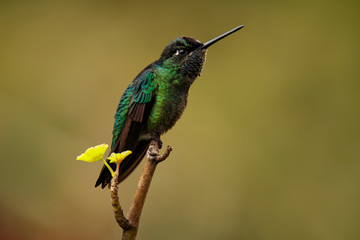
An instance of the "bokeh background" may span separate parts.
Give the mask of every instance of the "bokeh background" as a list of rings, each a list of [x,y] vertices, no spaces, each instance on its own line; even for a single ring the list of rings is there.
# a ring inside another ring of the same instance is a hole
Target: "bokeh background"
[[[346,0],[262,1],[114,1],[0,1],[0,239],[120,239],[121,231],[114,220],[108,190],[93,189],[101,163],[88,164],[74,159],[87,148],[102,143],[110,143],[114,112],[122,92],[138,72],[149,63],[156,60],[167,43],[176,37],[185,35],[206,41],[240,24],[247,25],[244,29],[210,48],[202,75],[191,88],[188,107],[178,124],[163,137],[164,145],[171,144],[175,148],[170,158],[158,167],[143,212],[138,239],[245,239],[249,240],[272,239],[360,239],[360,80],[359,71],[360,55],[359,2]],[[142,167],[120,186],[120,198],[126,212],[131,202]]]

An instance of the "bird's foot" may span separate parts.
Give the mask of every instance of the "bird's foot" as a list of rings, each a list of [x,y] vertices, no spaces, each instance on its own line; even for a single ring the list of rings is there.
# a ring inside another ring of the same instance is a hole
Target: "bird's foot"
[[[159,149],[161,149],[163,145],[163,143],[160,138],[161,137],[155,136],[153,136],[153,140],[155,140],[158,144]]]

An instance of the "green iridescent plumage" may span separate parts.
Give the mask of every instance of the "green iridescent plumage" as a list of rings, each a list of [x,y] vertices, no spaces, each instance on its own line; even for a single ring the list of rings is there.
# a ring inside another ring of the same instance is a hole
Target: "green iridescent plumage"
[[[130,149],[133,153],[126,158],[120,165],[119,178],[119,182],[126,178],[135,168],[144,156],[149,144],[152,139],[159,141],[161,147],[160,136],[174,126],[176,122],[181,116],[186,106],[189,88],[196,78],[200,75],[205,59],[207,48],[217,41],[238,30],[243,27],[239,27],[214,39],[204,44],[190,37],[186,37],[178,38],[169,43],[162,53],[159,59],[146,67],[143,71],[139,73],[125,91],[122,96],[116,111],[111,151],[118,153]],[[111,177],[109,170],[104,166],[95,185],[95,187],[101,184],[103,188],[110,183]],[[110,165],[115,168],[114,164]]]
[[[148,71],[143,72],[141,76],[136,78],[128,87],[124,93],[121,99],[116,112],[113,133],[112,148],[113,148],[124,126],[128,114],[132,112],[135,103],[146,103],[150,102],[153,94],[154,88],[154,73],[150,70],[146,70]]]

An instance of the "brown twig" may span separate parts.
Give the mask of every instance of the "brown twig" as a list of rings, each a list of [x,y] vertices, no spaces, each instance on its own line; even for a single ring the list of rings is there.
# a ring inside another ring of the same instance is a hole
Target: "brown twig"
[[[123,233],[122,240],[134,240],[136,236],[138,230],[140,218],[145,201],[147,193],[149,189],[151,181],[158,163],[164,161],[169,155],[172,150],[172,147],[168,146],[164,154],[160,155],[159,150],[158,142],[154,140],[151,142],[147,152],[147,155],[143,171],[138,183],[137,189],[127,218],[124,215],[119,202],[117,185],[118,183],[117,177],[113,177],[111,184],[111,194],[113,209],[115,214],[115,218],[119,225],[123,229]]]
[[[116,221],[123,230],[128,229],[130,228],[130,224],[128,220],[126,218],[120,205],[118,194],[118,179],[117,174],[111,181],[111,196],[113,209],[115,216]]]

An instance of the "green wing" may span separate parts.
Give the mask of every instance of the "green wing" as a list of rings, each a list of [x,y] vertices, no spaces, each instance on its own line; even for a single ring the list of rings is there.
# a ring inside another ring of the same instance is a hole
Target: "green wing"
[[[131,150],[133,153],[122,162],[119,169],[119,182],[125,179],[136,167],[138,165],[145,154],[151,140],[145,140],[139,141],[139,138],[145,126],[151,109],[153,104],[152,101],[155,89],[154,82],[154,73],[146,68],[143,72],[140,73],[128,87],[121,98],[115,115],[115,119],[111,152],[119,153],[125,150]],[[99,177],[96,182],[95,187],[101,184],[102,188],[109,184],[111,180],[111,175],[108,169],[104,166],[101,171]],[[115,164],[110,164],[111,168],[115,169]]]
[[[132,122],[140,123],[144,122],[144,118],[145,110],[150,108],[149,104],[152,99],[155,87],[154,86],[154,74],[152,70],[148,70],[141,73],[128,87],[124,93],[119,103],[115,117],[115,121],[113,131],[112,149],[116,148],[116,144],[117,142],[126,140],[129,134],[129,128]],[[121,135],[121,139],[119,138]]]

